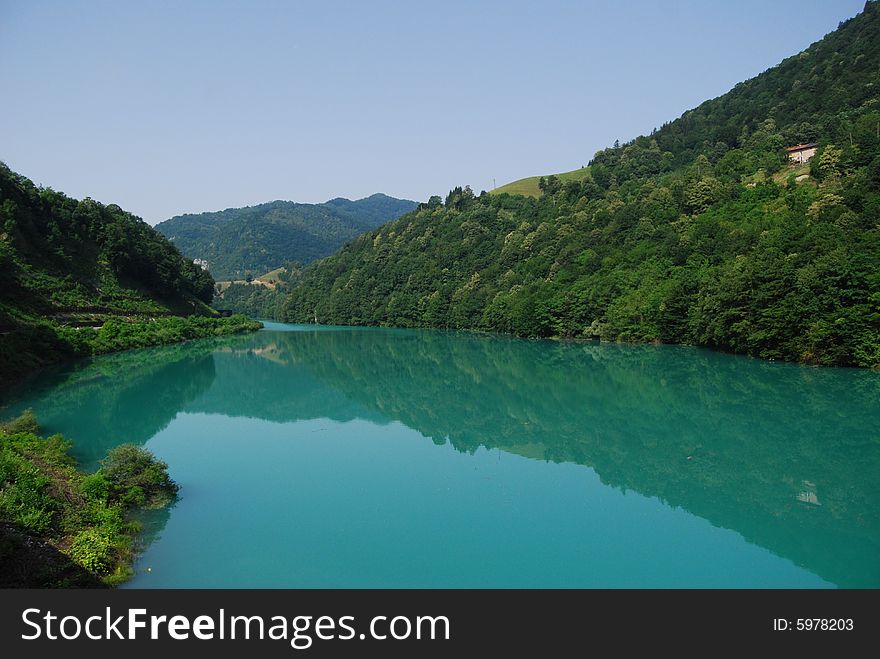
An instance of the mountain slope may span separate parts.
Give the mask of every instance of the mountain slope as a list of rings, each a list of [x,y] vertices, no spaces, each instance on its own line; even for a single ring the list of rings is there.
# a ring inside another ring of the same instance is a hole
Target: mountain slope
[[[356,240],[308,269],[285,303],[284,317],[294,322],[399,325],[491,330],[535,337],[552,336],[691,343],[753,355],[823,364],[880,366],[880,7],[869,1],[864,12],[801,53],[644,137],[596,153],[584,178],[567,182],[548,176],[540,199],[503,194],[474,196],[469,188],[453,190],[442,204],[437,196],[410,214]],[[786,146],[813,141],[820,145],[807,178],[800,182],[785,153]]]
[[[339,198],[320,204],[303,204],[286,201],[275,201],[250,207],[229,209],[217,212],[176,216],[157,225],[156,229],[171,240],[186,257],[205,259],[214,278],[226,280],[242,279],[249,275],[256,276],[291,261],[307,263],[328,255],[352,238],[414,209],[416,202],[396,199],[380,193],[357,201]]]
[[[68,358],[256,327],[245,319],[219,319],[207,304],[212,299],[214,282],[210,275],[183,257],[171,243],[138,218],[114,205],[104,205],[90,199],[76,200],[47,188],[40,188],[0,163],[0,290],[0,387],[11,384],[12,377],[44,364]]]

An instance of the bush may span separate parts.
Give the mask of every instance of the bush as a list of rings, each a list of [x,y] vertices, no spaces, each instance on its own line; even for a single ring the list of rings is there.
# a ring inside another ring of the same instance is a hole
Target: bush
[[[111,489],[111,484],[101,471],[97,473],[88,475],[82,479],[82,491],[85,496],[93,500],[104,500],[109,497]]]
[[[69,553],[72,559],[88,570],[97,573],[106,573],[113,563],[111,538],[99,528],[87,528],[76,536],[71,545]]]
[[[39,434],[39,426],[35,416],[31,409],[27,409],[18,417],[10,421],[0,425],[0,432],[7,434],[26,433]]]
[[[0,446],[0,521],[8,522],[31,533],[46,533],[52,527],[58,505],[48,492],[51,479],[28,460],[17,454],[12,446],[4,442]]]
[[[109,483],[117,498],[127,505],[158,505],[174,498],[178,490],[178,486],[170,477],[167,470],[169,465],[159,460],[148,450],[132,444],[122,444],[110,450],[107,457],[101,463],[102,467],[99,472]]]

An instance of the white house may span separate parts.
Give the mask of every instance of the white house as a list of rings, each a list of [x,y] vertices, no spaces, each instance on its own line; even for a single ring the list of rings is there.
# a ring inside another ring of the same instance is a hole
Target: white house
[[[806,163],[815,155],[817,148],[817,143],[805,143],[786,148],[790,161],[797,163]]]

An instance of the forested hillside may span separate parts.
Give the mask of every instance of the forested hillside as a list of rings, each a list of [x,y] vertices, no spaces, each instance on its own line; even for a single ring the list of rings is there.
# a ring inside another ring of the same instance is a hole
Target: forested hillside
[[[831,365],[880,366],[880,6],[871,1],[862,13],[804,51],[643,137],[597,152],[582,180],[541,179],[542,197],[475,194],[458,187],[445,198],[435,197],[412,213],[358,239],[308,269],[285,303],[284,317],[289,321],[326,323],[471,328],[535,337],[557,336],[698,344],[757,356]],[[818,151],[807,166],[790,166],[785,148],[804,142],[818,142]]]
[[[396,199],[380,193],[357,201],[339,198],[320,204],[303,204],[286,201],[275,201],[250,207],[229,209],[217,212],[176,216],[157,225],[156,229],[169,238],[187,257],[206,260],[213,276],[219,280],[236,280],[259,275],[290,261],[306,264],[330,254],[352,238],[414,209],[416,202]]]
[[[67,358],[222,333],[256,326],[243,318],[213,318],[217,314],[207,305],[212,299],[214,282],[210,275],[183,257],[170,242],[138,218],[114,205],[104,205],[90,199],[77,200],[48,188],[40,188],[0,163],[0,364],[0,387],[10,385],[13,377],[38,366]]]

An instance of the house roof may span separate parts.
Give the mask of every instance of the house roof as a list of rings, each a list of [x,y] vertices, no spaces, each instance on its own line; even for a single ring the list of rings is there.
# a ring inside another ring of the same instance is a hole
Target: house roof
[[[810,148],[814,148],[818,146],[818,143],[807,143],[803,144],[800,144],[786,148],[786,152],[794,152],[804,150]]]

